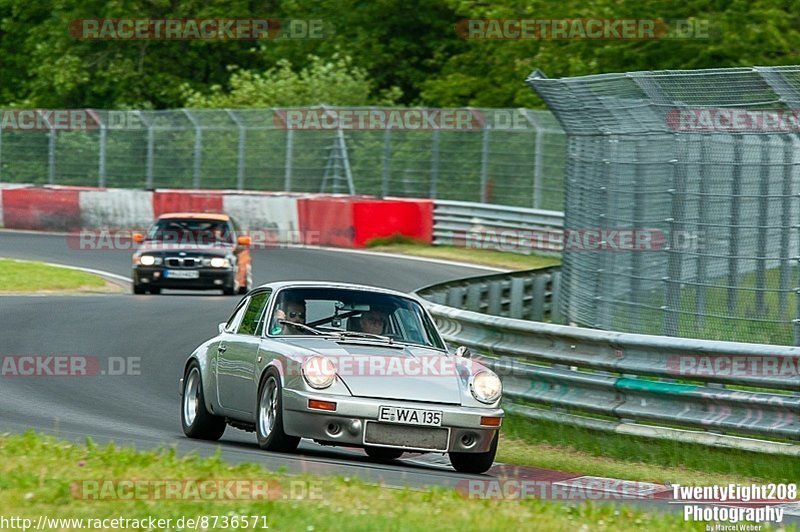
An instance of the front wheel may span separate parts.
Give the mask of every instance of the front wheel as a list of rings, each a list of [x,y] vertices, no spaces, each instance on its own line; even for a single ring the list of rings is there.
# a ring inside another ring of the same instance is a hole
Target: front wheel
[[[257,409],[256,432],[259,446],[264,450],[282,452],[293,452],[297,447],[301,438],[287,435],[284,431],[283,424],[282,397],[282,390],[280,380],[275,373],[270,372],[263,378],[259,389]]]
[[[133,294],[140,295],[145,294],[146,291],[144,287],[139,284],[134,283],[132,288]]]
[[[491,445],[489,451],[482,453],[474,453],[452,452],[449,453],[451,464],[457,472],[468,473],[479,474],[484,473],[492,467],[497,450],[499,437],[499,431],[497,431],[494,437]]]
[[[225,431],[226,425],[224,418],[212,415],[207,409],[205,403],[199,366],[195,360],[190,365],[184,378],[181,414],[182,426],[185,435],[191,438],[207,440],[218,440]]]

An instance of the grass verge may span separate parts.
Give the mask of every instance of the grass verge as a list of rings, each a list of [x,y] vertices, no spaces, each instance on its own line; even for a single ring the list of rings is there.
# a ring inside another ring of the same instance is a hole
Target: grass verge
[[[48,265],[37,262],[8,259],[0,259],[0,292],[23,292],[27,293],[61,291],[102,291],[108,288],[105,280],[100,277],[80,271]]]
[[[525,255],[486,249],[475,249],[451,246],[433,246],[406,237],[394,236],[395,237],[371,239],[366,245],[371,251],[402,254],[421,257],[443,259],[507,269],[512,270],[524,270],[557,265],[561,262],[559,257],[532,255]]]
[[[800,461],[797,457],[768,455],[731,449],[714,448],[681,442],[649,439],[601,432],[544,421],[530,420],[510,414],[504,421],[497,461],[552,469],[589,475],[659,483],[676,483],[701,485],[760,482],[796,482],[800,475]]]
[[[179,518],[203,516],[263,516],[255,525],[248,519],[246,529],[261,529],[265,525],[274,530],[468,530],[480,523],[482,528],[497,530],[528,529],[534,523],[539,530],[672,530],[686,524],[679,514],[645,513],[637,509],[588,503],[571,506],[531,499],[512,501],[467,499],[454,490],[435,489],[428,491],[383,488],[347,478],[293,477],[267,471],[254,464],[228,465],[217,458],[178,457],[173,451],[142,452],[110,446],[98,447],[88,440],[86,445],[78,445],[31,433],[0,438],[0,515],[31,518],[35,524],[39,516],[92,519],[123,517],[128,519],[169,518],[175,524]],[[204,483],[247,482],[269,483],[270,496],[263,500],[214,500],[215,490],[205,489],[205,497],[190,499],[188,486]],[[164,479],[181,481],[181,487],[170,499],[153,497],[157,490],[125,491],[120,480],[136,480],[139,488]],[[57,528],[52,522],[48,529],[77,529],[76,524],[62,523]],[[139,496],[118,497],[125,493]],[[175,525],[158,529],[175,529]]]

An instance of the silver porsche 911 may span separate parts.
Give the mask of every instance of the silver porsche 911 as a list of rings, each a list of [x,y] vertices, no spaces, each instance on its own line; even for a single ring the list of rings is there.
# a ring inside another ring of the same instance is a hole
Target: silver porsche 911
[[[472,359],[464,347],[449,353],[429,314],[415,298],[401,293],[369,286],[322,282],[275,282],[256,288],[243,298],[227,322],[219,324],[219,334],[198,347],[188,358],[180,384],[183,433],[192,438],[215,440],[221,437],[227,425],[255,432],[261,449],[291,453],[303,437],[323,444],[363,448],[370,457],[379,461],[397,460],[404,452],[448,452],[453,467],[459,472],[482,473],[490,468],[495,457],[503,412],[499,407],[502,388],[498,376]]]

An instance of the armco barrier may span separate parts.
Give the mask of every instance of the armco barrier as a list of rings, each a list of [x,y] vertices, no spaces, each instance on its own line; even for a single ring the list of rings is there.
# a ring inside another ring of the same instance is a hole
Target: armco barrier
[[[428,200],[383,200],[347,196],[345,197],[312,197],[298,199],[298,212],[301,235],[313,235],[317,244],[338,247],[363,247],[371,238],[386,237],[398,234],[427,242],[432,241],[431,225],[432,203]]]
[[[79,194],[81,189],[76,187],[61,187],[43,188],[25,187],[27,188],[5,189],[2,196],[3,208],[3,225],[7,228],[35,230],[54,230],[67,231],[81,228],[81,222]]]
[[[619,433],[778,454],[800,455],[800,348],[691,339],[611,332],[493,316],[437,304],[430,301],[426,304],[450,344],[467,346],[500,375],[504,383],[504,409],[523,416]],[[418,293],[423,297],[445,293],[450,301],[453,297],[450,288],[427,287]],[[483,276],[474,281],[485,286],[488,280]]]
[[[492,249],[524,254],[535,253],[559,253],[563,248],[563,224],[564,216],[562,212],[488,204],[454,201],[434,200],[434,212],[433,243],[439,245],[450,245],[483,249]]]

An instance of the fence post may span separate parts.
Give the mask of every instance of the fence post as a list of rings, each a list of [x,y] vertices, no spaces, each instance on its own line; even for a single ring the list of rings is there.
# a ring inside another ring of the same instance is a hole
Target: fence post
[[[391,128],[387,127],[384,132],[383,160],[382,161],[382,177],[381,198],[385,197],[389,195],[389,181],[390,173],[391,151]]]
[[[670,217],[667,221],[669,226],[669,237],[667,243],[667,275],[664,279],[666,283],[664,299],[664,336],[678,336],[680,323],[679,321],[680,313],[682,265],[682,253],[678,250],[673,249],[676,235],[682,230],[685,214],[687,169],[688,161],[688,148],[686,139],[679,135],[675,135],[676,147],[676,158],[671,161],[673,165],[673,180],[672,187],[669,191],[671,199],[671,207]]]
[[[37,111],[49,128],[48,137],[48,184],[55,184],[56,147],[56,135],[57,133],[53,125],[46,116],[42,116],[41,111]]]
[[[193,160],[193,182],[192,186],[196,189],[200,188],[201,182],[201,171],[202,149],[202,129],[199,123],[187,108],[182,110],[195,128],[195,136]]]
[[[767,311],[765,303],[766,277],[766,263],[768,232],[769,184],[771,167],[769,165],[771,142],[771,135],[760,137],[761,143],[760,157],[758,224],[756,274],[756,283],[755,304],[756,312],[763,317]]]
[[[744,138],[740,135],[734,135],[734,166],[732,174],[731,201],[729,220],[730,233],[729,244],[727,305],[728,316],[733,317],[737,307],[737,293],[736,286],[738,275],[739,229],[741,199],[740,201],[742,172],[743,146]]]
[[[535,135],[535,158],[534,165],[533,188],[533,197],[532,206],[537,209],[541,208],[542,200],[542,187],[543,177],[542,173],[543,161],[543,138],[544,132],[541,128],[537,128]]]
[[[432,135],[431,158],[431,171],[430,194],[430,199],[437,199],[437,189],[439,169],[439,150],[440,132],[438,128],[433,130]]]
[[[287,128],[286,133],[285,162],[284,191],[287,192],[291,192],[292,186],[292,171],[293,149],[293,128]]]
[[[781,224],[780,253],[781,257],[780,266],[780,290],[778,294],[779,300],[779,311],[781,318],[786,319],[788,307],[787,300],[787,295],[790,288],[791,265],[790,250],[790,233],[793,227],[792,220],[793,216],[792,203],[792,183],[794,143],[793,135],[786,135],[782,138],[784,143],[783,156],[783,165],[781,211]]]
[[[696,261],[697,279],[695,298],[695,326],[702,330],[705,326],[707,273],[708,265],[708,250],[702,250],[698,252]],[[710,150],[708,144],[713,138],[709,135],[701,136],[700,157],[701,178],[699,183],[700,201],[705,202],[710,189],[709,183],[711,179],[711,163]],[[698,226],[707,232],[709,227],[710,209],[704,208],[698,208]],[[705,237],[703,242],[709,242]]]
[[[2,135],[3,131],[2,124],[0,124],[0,182],[2,182]]]
[[[245,170],[245,164],[246,128],[234,111],[227,109],[225,111],[231,119],[237,126],[239,132],[237,152],[237,190],[244,190]]]
[[[488,192],[487,188],[488,184],[489,145],[491,125],[485,124],[483,131],[481,162],[481,186],[480,197],[482,203],[488,203]]]
[[[98,171],[98,188],[104,188],[106,183],[106,157],[107,135],[107,126],[98,113],[94,110],[87,110],[99,127]]]

